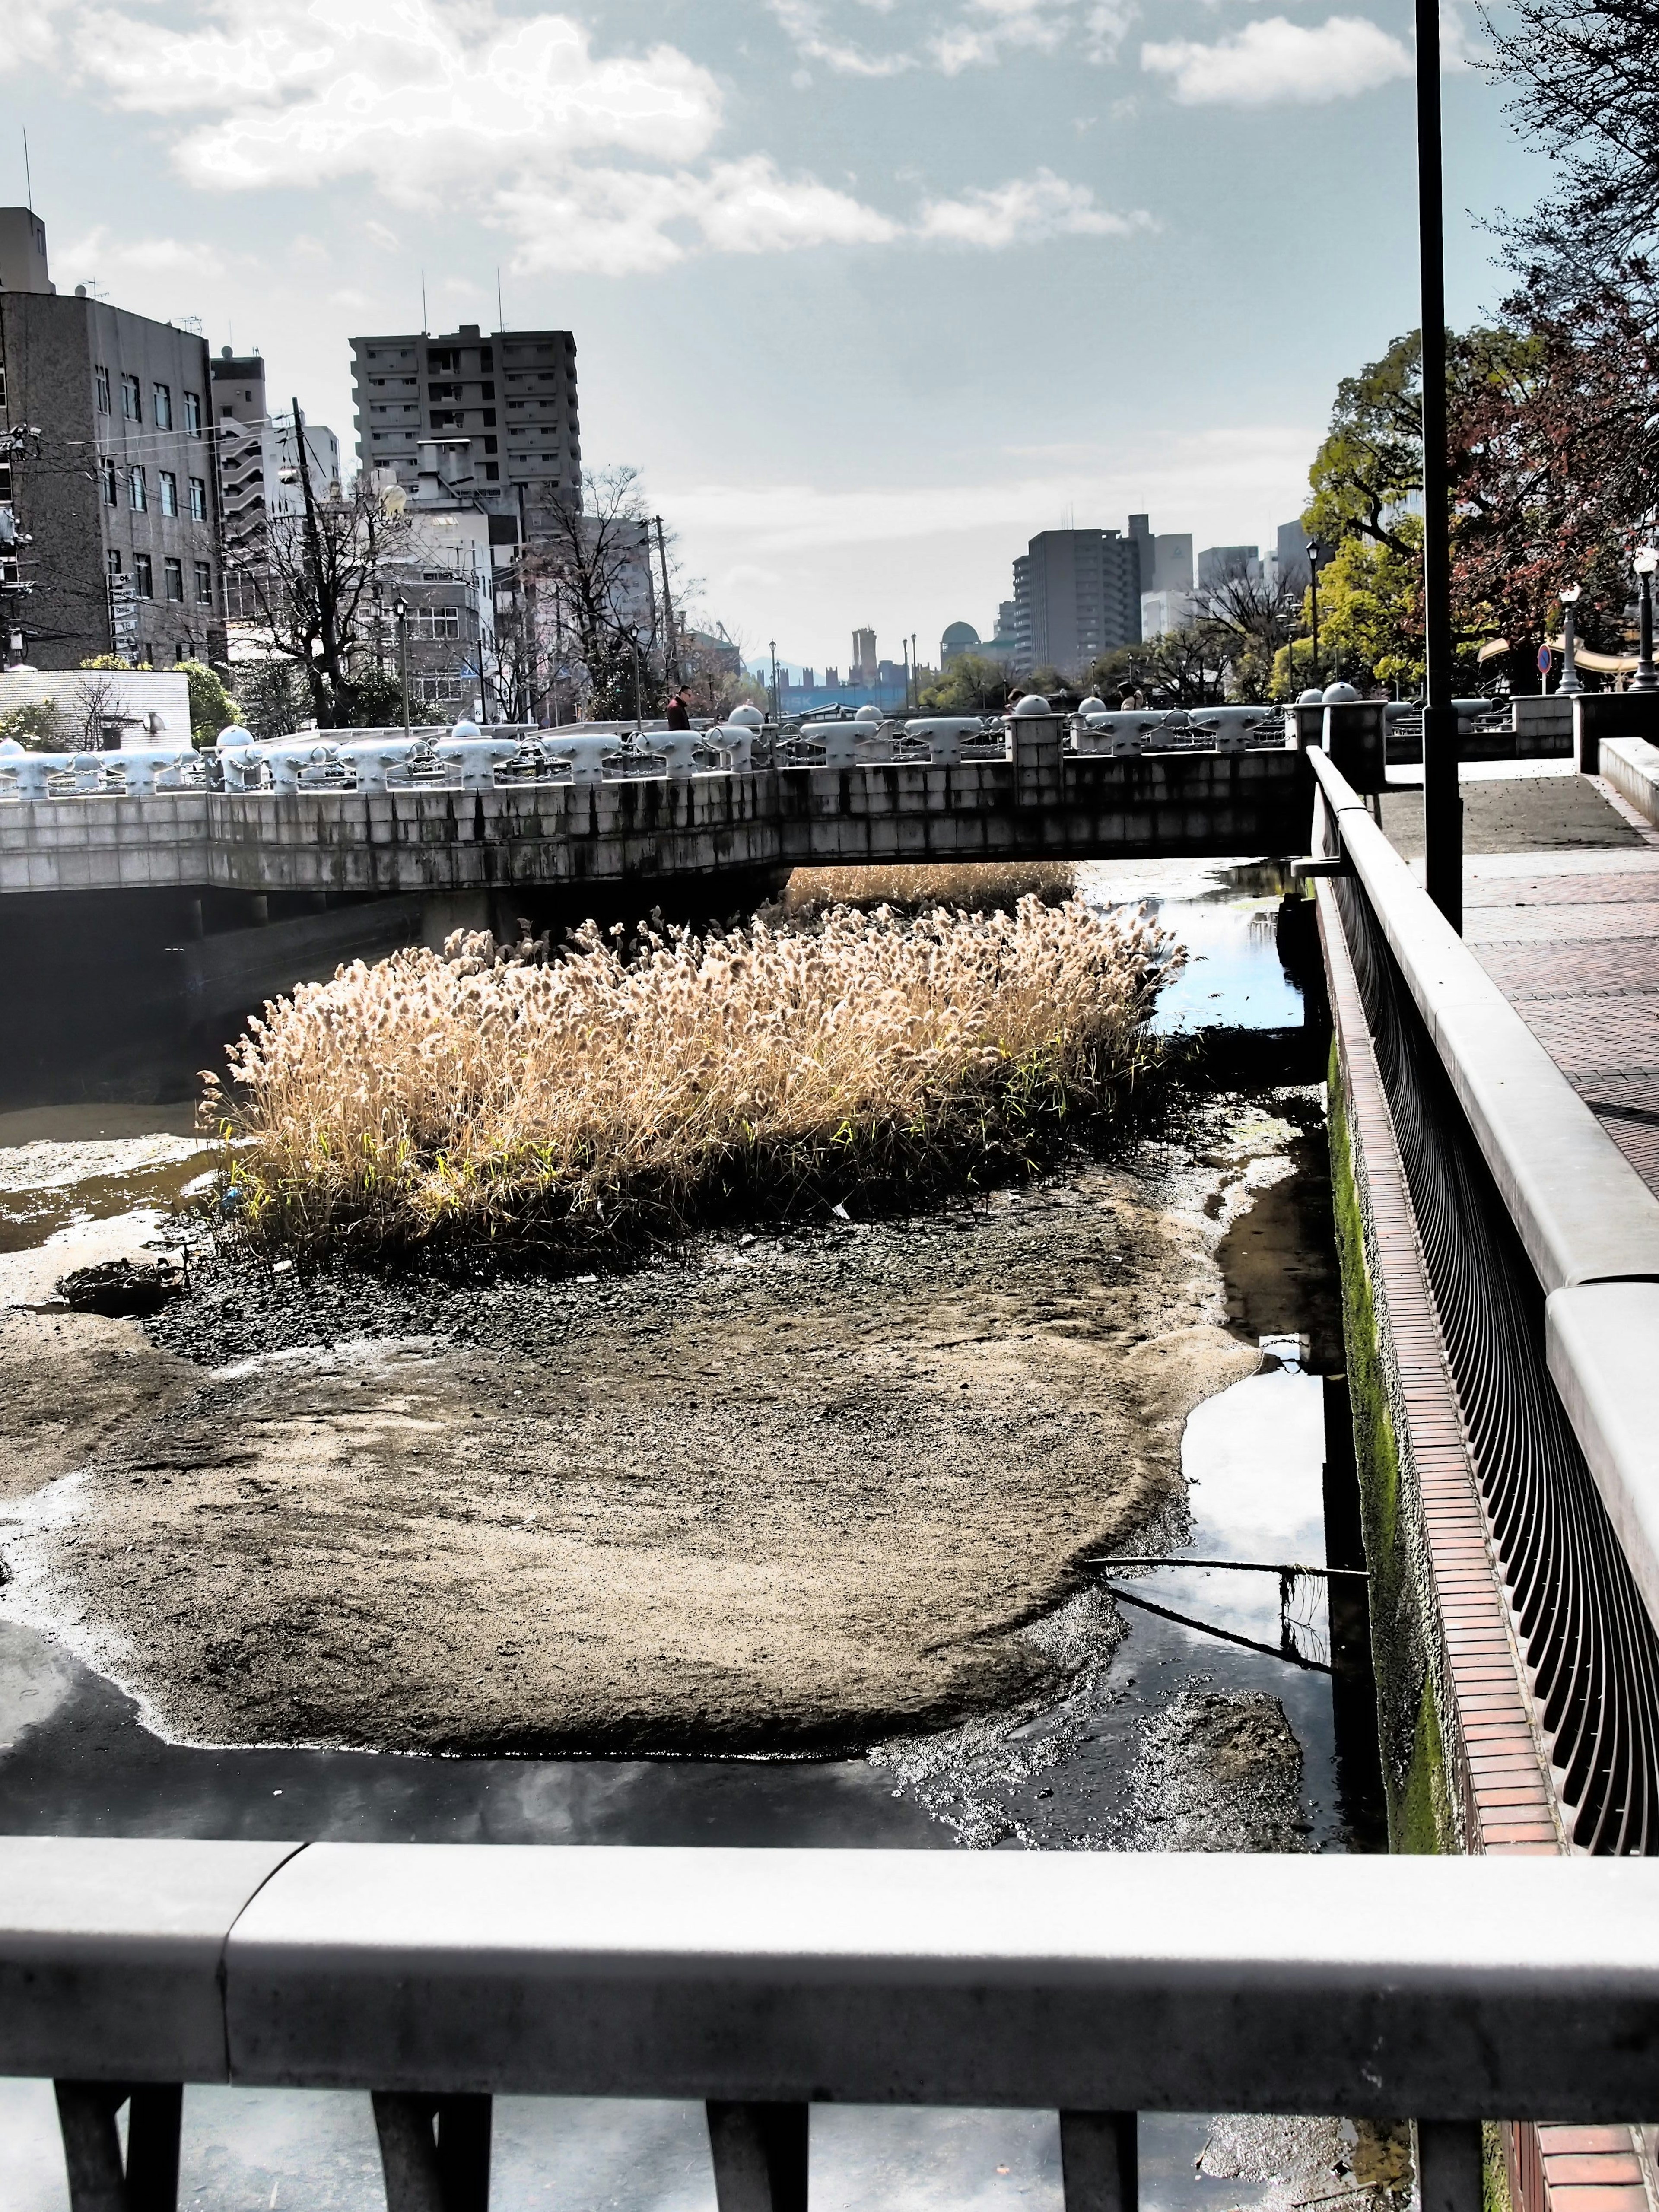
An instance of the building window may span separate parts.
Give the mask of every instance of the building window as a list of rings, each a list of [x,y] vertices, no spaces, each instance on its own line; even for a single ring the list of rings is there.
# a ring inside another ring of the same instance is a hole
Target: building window
[[[194,565],[196,600],[201,604],[212,604],[212,574],[210,564],[204,561],[197,561]]]
[[[155,381],[152,387],[153,408],[153,420],[156,427],[166,429],[173,428],[173,414],[170,386],[163,383]]]
[[[496,421],[496,414],[494,408],[487,408],[483,410],[483,422],[485,428],[494,427]]]
[[[182,603],[185,595],[182,562],[175,557],[164,560],[164,585],[166,599],[170,601]]]
[[[498,452],[498,440],[494,436],[486,436],[483,441],[485,455],[493,455]],[[486,419],[493,419],[492,416]]]
[[[98,364],[94,368],[95,402],[97,412],[106,415],[112,413],[112,397],[110,374],[106,365]]]
[[[0,503],[9,503],[13,498],[12,469],[9,462],[0,462]]]
[[[453,608],[416,609],[415,614],[413,635],[418,639],[428,641],[457,640],[461,636],[460,611]]]
[[[124,418],[137,423],[143,420],[140,383],[137,377],[124,375],[121,380]]]
[[[149,599],[154,598],[152,559],[149,554],[136,552],[134,562],[134,584],[136,595],[142,599]]]
[[[108,577],[112,580],[118,579],[122,573],[122,556],[119,549],[111,548],[106,551],[106,563]]]
[[[148,505],[145,469],[139,465],[131,468],[129,476],[129,496],[131,507],[135,511],[144,511]]]
[[[485,464],[484,471],[487,482],[499,482],[500,471],[498,463],[492,462]]]
[[[98,465],[104,504],[112,507],[118,504],[118,484],[116,464],[112,459],[100,458]]]
[[[175,517],[179,512],[177,477],[175,472],[165,470],[158,471],[159,507],[161,514]]]
[[[186,432],[193,434],[200,433],[202,427],[202,406],[200,396],[193,392],[187,391],[183,394],[184,408],[184,426]]]
[[[192,476],[189,480],[189,510],[191,520],[203,522],[207,519],[206,485],[204,479]]]

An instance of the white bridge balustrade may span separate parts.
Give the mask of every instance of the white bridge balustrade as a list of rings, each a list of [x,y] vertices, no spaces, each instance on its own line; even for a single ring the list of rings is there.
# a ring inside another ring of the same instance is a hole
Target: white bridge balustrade
[[[0,1838],[0,2073],[56,2081],[72,2212],[172,2212],[177,2196],[182,2088],[193,2083],[361,2091],[374,2097],[389,2212],[486,2212],[493,2094],[703,2101],[720,2212],[805,2212],[814,2102],[1057,2111],[1066,2212],[1134,2212],[1138,2113],[1156,2111],[1415,2117],[1423,2212],[1480,2212],[1483,2119],[1606,2123],[1651,2109],[1659,2077],[1659,1865],[1650,1860],[854,1851],[182,1842]],[[131,2104],[125,2157],[115,2118]]]

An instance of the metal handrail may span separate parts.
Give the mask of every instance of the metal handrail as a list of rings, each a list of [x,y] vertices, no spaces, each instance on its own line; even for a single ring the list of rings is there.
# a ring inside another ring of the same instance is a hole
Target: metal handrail
[[[114,2104],[134,2098],[129,2148],[176,2135],[181,2081],[374,2091],[392,2212],[475,2206],[493,2094],[704,2099],[722,2197],[772,2212],[805,2203],[806,2108],[815,2100],[1059,2110],[1070,2212],[1097,2207],[1102,2173],[1133,2204],[1133,2115],[1144,2110],[1419,2115],[1425,2202],[1477,2212],[1482,2118],[1611,2122],[1650,2103],[1659,2033],[1659,1866],[1644,1861],[636,1849],[0,1838],[0,2073],[57,2078],[76,2212],[100,2201],[84,2177],[120,2166]]]

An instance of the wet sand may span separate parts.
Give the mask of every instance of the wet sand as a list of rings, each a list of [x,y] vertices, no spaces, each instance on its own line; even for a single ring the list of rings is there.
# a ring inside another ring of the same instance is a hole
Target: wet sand
[[[1230,1333],[1216,1246],[1241,1204],[1284,1170],[1285,1126],[1212,1101],[1182,1140],[925,1220],[702,1245],[678,1261],[596,1283],[507,1282],[483,1288],[198,1267],[194,1292],[150,1325],[15,1314],[0,1325],[0,1428],[15,1468],[0,1545],[14,1575],[7,1610],[61,1632],[79,1655],[137,1696],[151,1724],[188,1741],[333,1743],[401,1750],[557,1752],[845,1748],[1054,1693],[1066,1661],[1028,1627],[1079,1587],[1079,1559],[1121,1542],[1180,1495],[1179,1437],[1190,1408],[1256,1366],[1255,1349]]]

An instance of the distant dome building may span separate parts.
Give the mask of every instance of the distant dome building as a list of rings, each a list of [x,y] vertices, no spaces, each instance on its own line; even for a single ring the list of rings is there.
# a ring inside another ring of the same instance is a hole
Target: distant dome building
[[[976,651],[981,643],[979,635],[973,626],[964,622],[956,622],[948,626],[943,633],[940,648],[941,666],[948,665],[952,659],[965,652]]]

